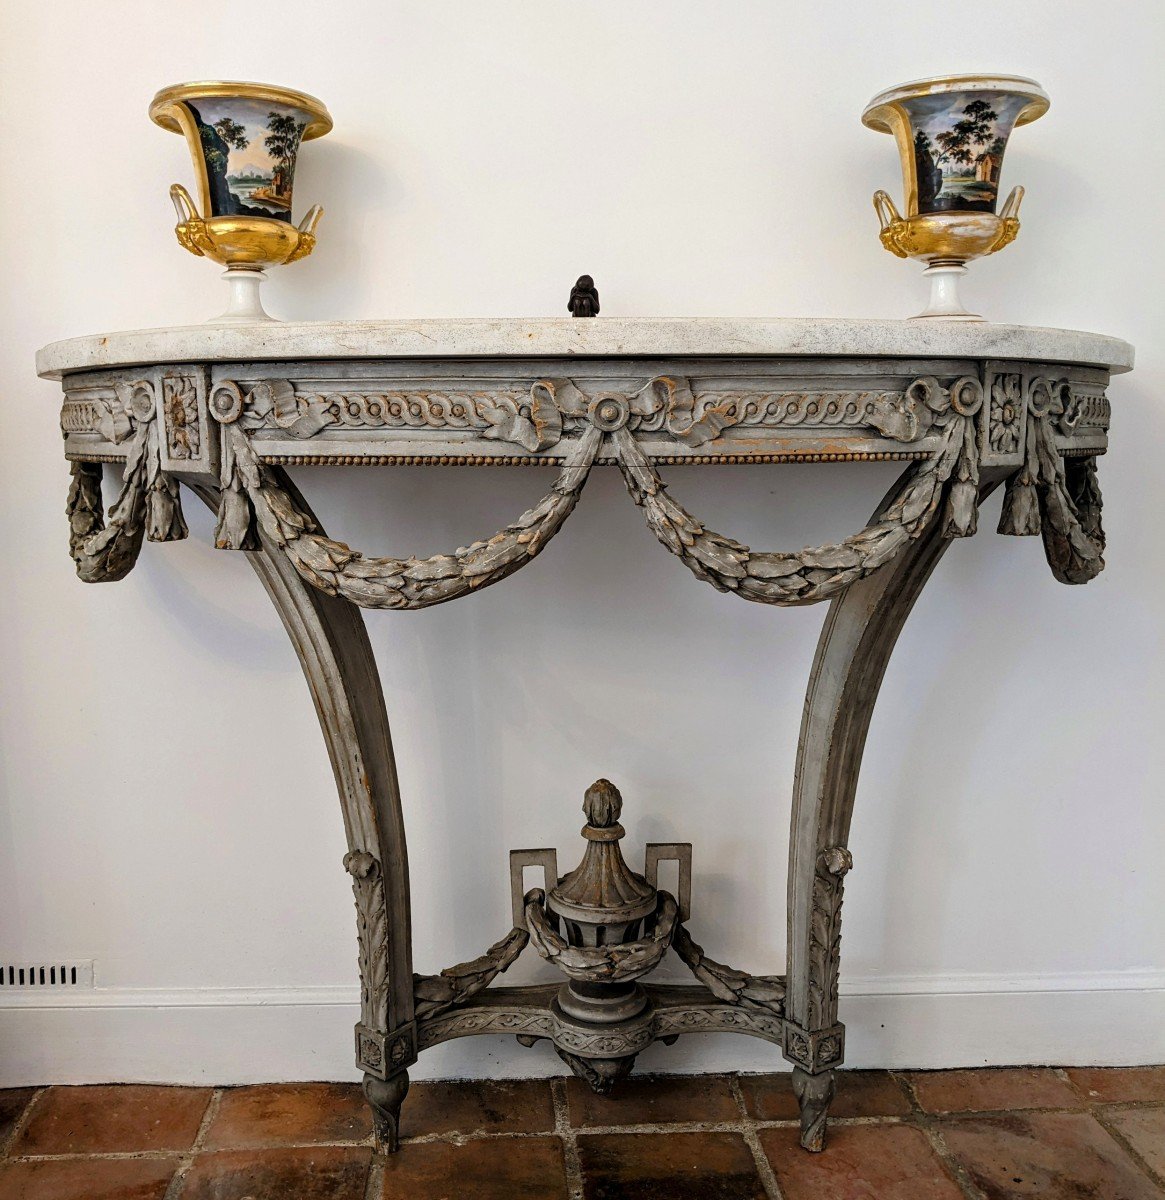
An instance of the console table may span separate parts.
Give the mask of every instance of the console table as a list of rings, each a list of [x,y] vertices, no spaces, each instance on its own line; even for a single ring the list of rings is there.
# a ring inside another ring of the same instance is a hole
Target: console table
[[[357,911],[361,1001],[355,1053],[382,1146],[394,1150],[410,1066],[427,1046],[470,1034],[514,1034],[527,1045],[546,1038],[577,1073],[602,1090],[652,1041],[692,1032],[733,1031],[775,1042],[793,1064],[805,1148],[820,1150],[845,1032],[837,1018],[841,905],[852,808],[866,733],[888,658],[915,599],[953,539],[975,533],[979,501],[1005,484],[1000,533],[1041,536],[1048,563],[1060,582],[1086,583],[1104,567],[1097,457],[1106,451],[1109,376],[1132,368],[1132,347],[1116,339],[1079,332],[973,323],[811,320],[597,320],[455,320],[204,326],[128,332],[57,342],[38,354],[39,375],[62,381],[71,555],[84,582],[119,580],[131,570],[144,542],[184,538],[180,483],[217,511],[216,545],[247,553],[294,643],[316,706],[338,787]],[[385,704],[359,608],[414,609],[467,596],[527,565],[559,531],[595,466],[616,466],[655,536],[697,578],[731,597],[778,606],[830,601],[808,687],[793,785],[786,974],[754,976],[713,960],[692,938],[685,870],[678,900],[655,888],[655,863],[669,856],[690,867],[690,846],[649,847],[645,877],[628,871],[619,856],[618,791],[603,780],[587,793],[587,863],[613,863],[632,889],[616,936],[608,896],[605,935],[562,934],[614,878],[580,870],[560,879],[552,851],[524,851],[513,859],[514,928],[477,959],[428,976],[413,971],[405,834]],[[423,559],[367,556],[326,535],[286,468],[318,464],[543,465],[554,472],[546,494],[505,529],[469,546]],[[682,464],[830,462],[901,460],[904,472],[863,530],[833,544],[795,551],[756,551],[706,527],[664,485],[661,468],[682,492]],[[588,1025],[553,986],[490,986],[530,942],[571,976],[574,999],[600,1015]],[[671,948],[694,973],[692,985],[641,985],[635,980]],[[100,495],[104,463],[121,470],[120,493],[107,514]],[[523,891],[523,870],[541,865],[547,887]]]

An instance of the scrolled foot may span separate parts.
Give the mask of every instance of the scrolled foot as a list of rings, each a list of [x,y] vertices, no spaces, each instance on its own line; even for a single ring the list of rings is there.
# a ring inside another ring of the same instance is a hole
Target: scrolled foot
[[[812,1075],[800,1068],[794,1068],[792,1075],[792,1085],[799,1104],[801,1129],[800,1143],[803,1148],[811,1152],[821,1152],[824,1147],[828,1109],[835,1093],[835,1072],[831,1070]]]
[[[406,1070],[386,1080],[382,1080],[370,1074],[364,1074],[362,1089],[373,1114],[377,1149],[384,1153],[395,1153],[399,1147],[400,1121],[400,1110],[409,1088],[409,1078]]]

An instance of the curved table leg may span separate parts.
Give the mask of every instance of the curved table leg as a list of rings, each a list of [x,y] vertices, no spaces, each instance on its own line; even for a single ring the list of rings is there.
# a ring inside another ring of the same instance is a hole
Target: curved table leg
[[[844,876],[853,863],[847,845],[859,770],[871,717],[888,661],[906,619],[922,589],[951,542],[937,519],[889,565],[855,584],[832,602],[819,641],[807,691],[799,739],[792,812],[788,898],[788,961],[784,1055],[794,1063],[793,1083],[801,1108],[801,1145],[816,1152],[823,1148],[826,1118],[834,1088],[833,1073],[844,1056],[844,1027],[837,1022],[841,906]],[[1001,480],[994,478],[982,481],[980,502]]]
[[[337,784],[348,845],[344,863],[352,878],[357,910],[362,1018],[356,1028],[356,1062],[364,1074],[364,1092],[373,1110],[378,1140],[386,1150],[396,1150],[399,1136],[399,1111],[408,1087],[407,1067],[417,1060],[411,952],[411,918],[405,835],[394,756],[380,679],[359,608],[342,598],[329,596],[304,582],[283,553],[265,541],[259,551],[247,552],[294,645],[313,697]],[[213,510],[218,508],[217,490],[197,484],[194,489]],[[306,510],[306,504],[285,476],[280,482]]]

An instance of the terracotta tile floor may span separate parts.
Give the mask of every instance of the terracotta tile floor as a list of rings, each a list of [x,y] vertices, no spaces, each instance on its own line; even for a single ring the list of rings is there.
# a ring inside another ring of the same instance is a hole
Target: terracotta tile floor
[[[0,1089],[0,1200],[747,1200],[1165,1200],[1165,1071],[1164,1067],[1120,1069],[987,1069],[974,1071],[841,1073],[826,1152],[809,1156],[797,1146],[796,1107],[787,1075],[633,1078],[611,1098],[595,1097],[574,1079],[414,1084],[403,1111],[403,1149],[389,1158],[374,1154],[369,1117],[357,1087],[333,1084],[270,1085],[227,1089],[120,1086]]]

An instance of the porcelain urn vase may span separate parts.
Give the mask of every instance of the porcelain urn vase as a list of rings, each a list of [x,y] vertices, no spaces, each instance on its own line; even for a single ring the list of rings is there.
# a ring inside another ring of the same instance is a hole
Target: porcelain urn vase
[[[291,222],[295,166],[301,143],[329,132],[333,120],[320,100],[298,91],[261,84],[218,81],[182,84],[165,88],[154,97],[149,110],[150,118],[163,128],[185,135],[193,160],[199,205],[181,183],[171,186],[171,195],[180,220],[175,231],[180,243],[192,253],[226,265],[231,302],[219,321],[269,320],[258,295],[264,267],[293,262],[310,254],[315,244],[315,229],[323,210],[316,204],[297,226]]]
[[[923,80],[887,89],[870,101],[861,118],[866,126],[895,136],[903,171],[905,210],[901,215],[889,195],[881,189],[873,195],[884,247],[897,256],[925,260],[931,285],[930,305],[919,317],[981,320],[962,307],[956,287],[968,261],[999,251],[1016,238],[1023,188],[1015,186],[1000,207],[998,203],[999,183],[1005,150],[1013,130],[1038,118],[1049,109],[1048,96],[1033,79],[1001,75],[963,75]]]

